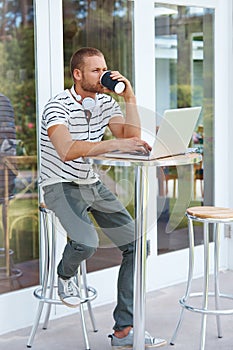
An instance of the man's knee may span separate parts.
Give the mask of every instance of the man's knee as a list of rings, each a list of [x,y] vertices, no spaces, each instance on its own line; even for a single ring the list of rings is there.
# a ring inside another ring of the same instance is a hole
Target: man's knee
[[[97,248],[98,247],[93,247],[78,243],[78,242],[71,240],[70,243],[71,247],[76,251],[82,256],[83,260],[85,260],[89,258],[96,252]]]

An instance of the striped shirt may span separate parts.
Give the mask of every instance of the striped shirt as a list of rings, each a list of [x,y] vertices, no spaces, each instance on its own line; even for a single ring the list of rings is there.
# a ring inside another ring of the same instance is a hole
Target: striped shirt
[[[8,97],[7,97],[0,93],[0,147],[4,141],[5,140],[10,140],[14,141],[14,145],[15,145],[16,135],[15,123],[14,112],[13,107]],[[9,155],[13,155],[10,152]]]
[[[7,156],[11,156],[16,154],[16,130],[15,125],[14,110],[9,98],[0,93],[0,162],[2,165],[2,157]],[[15,179],[16,175],[10,170],[8,170],[8,189],[9,195],[12,195],[15,187]],[[5,194],[5,177],[4,170],[0,168],[0,203]]]
[[[123,115],[118,104],[111,96],[104,94],[96,94],[96,103],[89,121],[87,119],[82,104],[75,101],[68,89],[67,89],[48,101],[44,109],[42,117],[40,142],[41,150],[41,160],[40,183],[43,186],[63,181],[74,181],[80,183],[95,183],[98,179],[98,175],[94,172],[90,163],[81,157],[70,161],[62,161],[56,151],[48,136],[47,131],[49,127],[60,124],[66,125],[71,135],[73,140],[80,140],[94,142],[102,140],[105,130],[108,125],[111,118],[117,115]]]

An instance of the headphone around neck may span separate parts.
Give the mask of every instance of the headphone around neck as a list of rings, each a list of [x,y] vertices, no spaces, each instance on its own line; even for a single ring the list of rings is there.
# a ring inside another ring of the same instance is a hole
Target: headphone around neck
[[[87,97],[83,99],[82,99],[81,95],[77,94],[75,90],[74,85],[73,85],[70,90],[72,95],[75,99],[76,101],[81,103],[84,109],[84,110],[88,110],[92,112],[95,107],[97,102],[96,99],[90,98],[92,97]]]

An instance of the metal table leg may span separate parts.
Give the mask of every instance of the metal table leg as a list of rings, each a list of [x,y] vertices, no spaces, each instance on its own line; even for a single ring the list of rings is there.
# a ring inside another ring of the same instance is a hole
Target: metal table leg
[[[147,181],[147,177],[148,167],[138,166],[135,169],[135,259],[134,282],[134,335],[133,350],[141,350],[145,348],[144,340],[145,334],[145,304],[146,282],[146,236],[146,221],[144,216],[146,215],[145,207],[147,194],[148,185]]]

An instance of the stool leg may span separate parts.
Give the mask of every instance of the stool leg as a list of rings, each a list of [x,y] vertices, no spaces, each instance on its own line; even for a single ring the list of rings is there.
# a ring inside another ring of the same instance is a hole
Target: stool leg
[[[50,263],[50,269],[49,288],[49,299],[52,299],[54,291],[55,270],[55,266],[56,248],[56,234],[55,230],[56,224],[55,220],[56,220],[54,212],[49,215],[47,213],[47,217],[51,217],[51,234],[50,238],[51,242],[51,247],[49,248],[51,256]],[[50,315],[51,311],[52,304],[48,303],[46,312],[43,325],[43,329],[47,329]],[[49,223],[47,220],[47,232],[49,232]],[[49,243],[49,233],[48,235],[48,245]]]
[[[81,303],[80,304],[80,312],[82,328],[83,336],[86,348],[86,350],[90,350],[89,342],[87,332],[85,319],[84,310],[84,306],[85,302]],[[79,267],[77,276],[78,282],[78,284],[80,288],[80,296],[83,300],[85,298],[85,294],[83,286],[82,276],[81,271],[81,267]]]
[[[82,261],[81,264],[81,270],[83,282],[83,286],[85,294],[85,296],[88,296],[88,291],[87,278],[86,273],[87,275],[86,268],[86,261]],[[87,301],[88,310],[92,325],[94,333],[95,332],[99,331],[98,330],[96,326],[96,323],[90,300]]]
[[[214,276],[215,300],[215,307],[217,311],[220,307],[220,300],[219,281],[219,258],[220,238],[220,224],[218,223],[214,225]],[[222,330],[221,326],[220,315],[216,315],[217,329],[218,334],[218,338],[222,338]]]
[[[43,309],[44,303],[44,301],[40,301],[39,304],[35,320],[27,343],[27,347],[30,348],[31,348],[34,340],[35,335],[37,331],[39,324],[39,323]]]
[[[46,214],[42,212],[41,217],[41,223],[43,223],[43,227],[45,231],[44,238],[45,236],[44,243],[44,249],[45,253],[44,260],[44,268],[42,280],[42,290],[41,294],[42,298],[46,296],[47,287],[48,283],[49,269],[49,248],[48,239],[49,241],[48,233],[48,229],[46,219]],[[36,332],[38,328],[43,309],[45,301],[44,300],[40,300],[35,320],[28,340],[27,345],[28,348],[31,348]]]
[[[84,309],[84,305],[82,302],[80,305],[80,311],[82,327],[83,335],[85,344],[85,348],[86,350],[90,350],[90,348],[87,332],[85,320]]]
[[[203,298],[202,310],[207,310],[208,304],[209,282],[209,227],[208,222],[204,222],[204,277]],[[200,350],[204,350],[205,346],[206,327],[207,319],[207,314],[204,313],[202,316],[201,334],[200,349]]]
[[[187,283],[186,290],[184,297],[182,298],[184,302],[186,302],[188,298],[190,293],[192,280],[193,276],[194,262],[194,235],[193,222],[191,218],[188,218],[188,224],[189,244],[189,262],[188,279]],[[182,307],[179,320],[173,335],[170,341],[170,345],[174,345],[174,343],[181,325],[183,320],[184,308]]]

